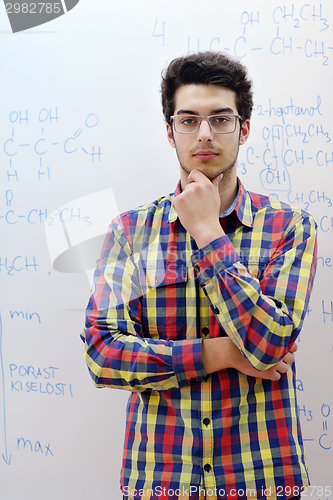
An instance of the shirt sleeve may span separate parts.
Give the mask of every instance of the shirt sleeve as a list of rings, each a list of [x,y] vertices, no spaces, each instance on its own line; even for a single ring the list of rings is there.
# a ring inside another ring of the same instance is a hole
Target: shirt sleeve
[[[192,256],[192,263],[212,309],[221,326],[252,366],[259,370],[265,370],[279,362],[289,351],[301,329],[306,312],[314,279],[316,259],[316,225],[312,217],[302,214],[294,215],[278,246],[259,279],[254,278],[243,264],[233,245],[227,235],[221,237],[195,252]]]
[[[86,360],[91,377],[97,387],[111,387],[134,391],[178,389],[192,382],[203,379],[206,375],[202,364],[201,339],[190,339],[172,341],[144,338],[141,323],[141,298],[143,294],[141,289],[138,270],[133,258],[132,250],[121,222],[121,218],[117,218],[110,227],[103,246],[101,257],[95,270],[93,287],[86,311],[86,327],[81,336],[85,344]]]

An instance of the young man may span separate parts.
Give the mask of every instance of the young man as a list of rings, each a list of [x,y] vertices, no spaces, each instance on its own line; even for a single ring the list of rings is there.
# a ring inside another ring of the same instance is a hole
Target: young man
[[[297,497],[309,485],[296,406],[294,353],[296,339],[301,329],[313,282],[316,245],[315,223],[307,213],[261,195],[247,192],[237,178],[237,159],[239,146],[245,143],[249,135],[252,100],[251,83],[243,65],[222,54],[207,52],[176,59],[168,67],[162,80],[162,101],[169,143],[175,148],[180,165],[180,181],[174,193],[145,206],[121,215],[111,224],[95,274],[94,287],[89,301],[84,336],[88,367],[96,386],[126,389],[132,392],[128,404],[121,484],[124,498],[146,500],[168,499],[281,498]]]

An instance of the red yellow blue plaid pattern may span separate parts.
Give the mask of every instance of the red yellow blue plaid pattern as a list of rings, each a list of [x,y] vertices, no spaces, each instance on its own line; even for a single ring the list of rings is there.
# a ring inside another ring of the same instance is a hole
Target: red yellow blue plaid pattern
[[[316,247],[316,225],[310,214],[262,195],[246,192],[239,181],[239,195],[234,211],[221,220],[226,235],[199,249],[181,224],[170,202],[180,191],[179,183],[175,193],[117,217],[110,226],[95,273],[93,289],[87,308],[86,328],[82,336],[85,343],[87,365],[96,387],[111,387],[131,391],[127,407],[126,432],[120,485],[125,496],[136,499],[178,498],[179,492],[187,499],[263,498],[268,493],[283,499],[297,494],[309,481],[304,454],[295,393],[295,366],[277,381],[248,377],[234,369],[222,370],[207,376],[202,363],[201,339],[228,335],[255,368],[265,370],[281,360],[295,341],[302,327],[314,278]]]

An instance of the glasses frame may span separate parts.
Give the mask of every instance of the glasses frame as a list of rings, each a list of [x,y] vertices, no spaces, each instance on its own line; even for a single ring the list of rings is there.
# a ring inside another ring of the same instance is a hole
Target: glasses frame
[[[200,128],[202,121],[205,119],[209,125],[210,129],[213,134],[227,134],[234,133],[237,127],[237,120],[238,118],[241,123],[242,119],[241,115],[226,113],[224,114],[217,114],[205,116],[195,115],[185,115],[187,114],[181,115],[174,115],[170,116],[170,118],[174,124],[174,130],[179,134],[194,134],[198,132]],[[213,129],[209,119],[214,117],[218,117],[221,116],[236,117],[234,130],[229,132],[215,132]],[[177,131],[174,118],[175,119],[177,117],[192,117],[199,118],[198,127],[196,131],[192,132],[181,132]]]

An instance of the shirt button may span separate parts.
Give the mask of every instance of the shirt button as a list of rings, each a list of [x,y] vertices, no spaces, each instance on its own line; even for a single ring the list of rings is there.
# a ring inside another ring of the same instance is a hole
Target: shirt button
[[[210,421],[210,419],[209,418],[205,418],[204,417],[203,422],[207,427],[209,425]]]
[[[217,306],[214,306],[214,312],[217,316],[220,312]]]
[[[210,464],[206,464],[204,465],[204,469],[206,472],[210,472],[211,468]]]
[[[195,265],[194,268],[195,272],[198,273],[200,272],[200,267],[197,265]]]
[[[203,327],[202,330],[203,335],[208,335],[209,333],[209,328],[205,327]]]

